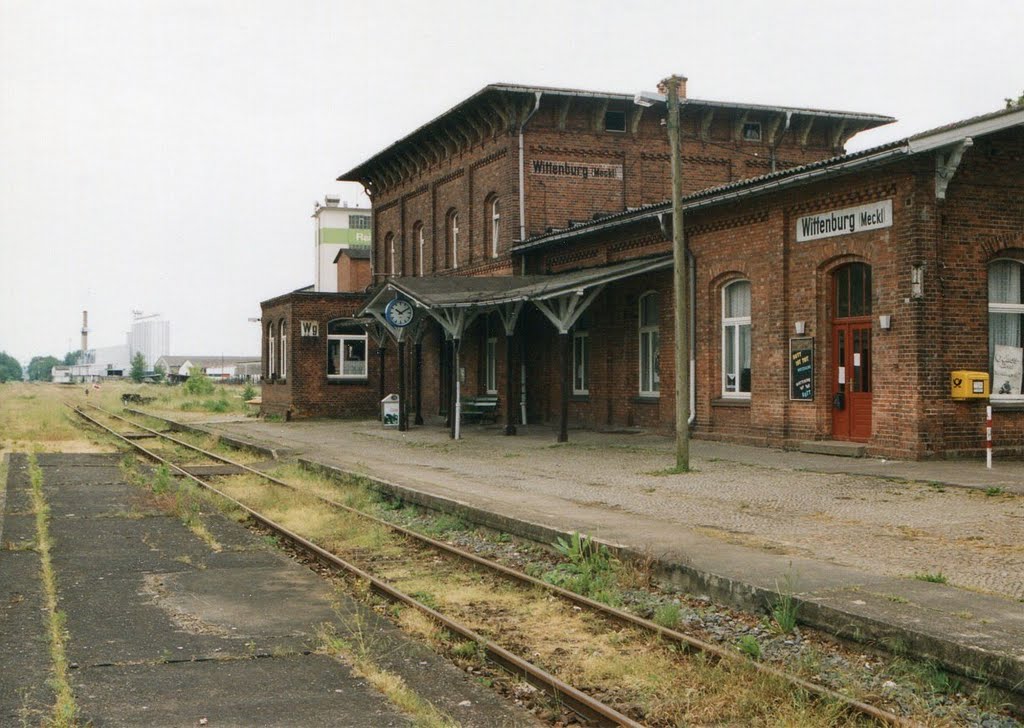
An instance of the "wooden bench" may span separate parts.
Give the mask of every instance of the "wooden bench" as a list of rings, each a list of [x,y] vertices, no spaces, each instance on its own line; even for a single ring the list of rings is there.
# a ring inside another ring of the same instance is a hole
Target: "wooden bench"
[[[461,402],[461,412],[463,421],[471,421],[482,422],[485,420],[492,422],[496,421],[498,402],[498,395],[481,395],[474,397],[462,397]]]

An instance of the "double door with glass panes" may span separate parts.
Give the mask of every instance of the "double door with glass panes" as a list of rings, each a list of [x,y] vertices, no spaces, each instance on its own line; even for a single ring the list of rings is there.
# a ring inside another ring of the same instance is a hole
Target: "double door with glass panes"
[[[872,329],[871,306],[871,269],[867,264],[855,263],[839,269],[833,277],[834,290],[831,352],[832,436],[838,440],[867,441],[872,433]]]

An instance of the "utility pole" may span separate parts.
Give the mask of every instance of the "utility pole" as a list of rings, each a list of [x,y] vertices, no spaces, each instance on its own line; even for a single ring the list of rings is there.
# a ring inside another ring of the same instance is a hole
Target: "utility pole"
[[[665,90],[668,109],[668,131],[671,160],[672,210],[674,277],[673,283],[674,301],[675,426],[676,432],[676,472],[689,472],[689,416],[690,362],[688,267],[683,224],[682,201],[682,178],[679,121],[679,89],[685,78],[674,75],[663,80],[659,86]]]

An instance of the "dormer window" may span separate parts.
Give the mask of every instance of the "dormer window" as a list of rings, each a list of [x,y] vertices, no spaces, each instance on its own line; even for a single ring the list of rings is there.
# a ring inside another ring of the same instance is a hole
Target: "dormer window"
[[[605,112],[604,127],[606,131],[623,132],[626,130],[626,114],[624,110],[609,110]]]
[[[758,122],[747,122],[743,124],[742,133],[742,137],[744,141],[753,142],[760,142],[762,138],[761,124]]]

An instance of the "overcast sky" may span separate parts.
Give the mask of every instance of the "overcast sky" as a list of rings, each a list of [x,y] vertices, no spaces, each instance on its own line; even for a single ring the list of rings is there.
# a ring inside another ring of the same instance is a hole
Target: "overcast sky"
[[[1024,93],[1024,1],[1002,2],[799,2],[591,0],[584,2],[517,2],[173,1],[0,0],[0,348],[22,360],[78,348],[81,310],[89,309],[92,347],[123,344],[132,308],[162,314],[171,321],[171,354],[258,354],[259,301],[313,282],[312,203],[330,192],[368,205],[357,186],[334,182],[337,176],[489,83],[506,82],[634,93],[677,71],[689,77],[688,95],[698,98],[873,112],[896,116],[900,122],[853,138],[850,152],[1003,106],[1004,97]]]

